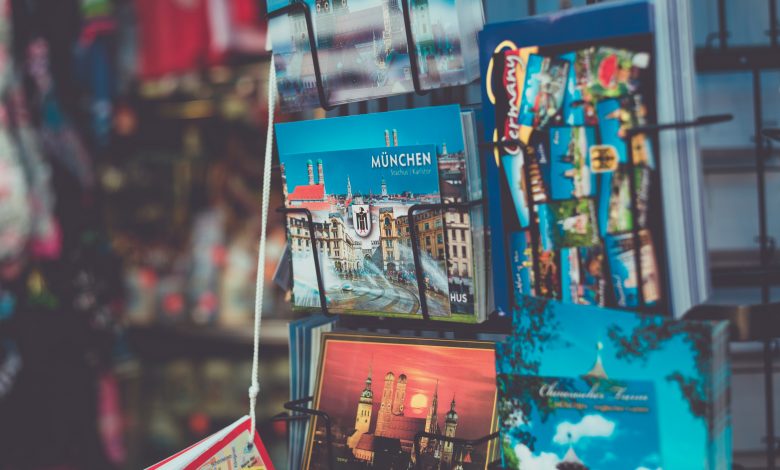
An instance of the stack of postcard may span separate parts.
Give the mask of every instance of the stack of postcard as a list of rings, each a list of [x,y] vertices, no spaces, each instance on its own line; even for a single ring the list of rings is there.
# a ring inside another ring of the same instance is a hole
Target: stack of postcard
[[[323,335],[323,348],[314,400],[314,408],[326,413],[330,419],[330,443],[323,418],[313,419],[304,454],[304,468],[330,470],[373,468],[382,470],[416,468],[451,470],[455,469],[484,470],[497,459],[498,440],[471,443],[496,431],[496,383],[494,342],[464,341],[331,333]],[[335,465],[329,465],[329,449]]]
[[[679,150],[635,129],[658,121],[656,101],[671,92],[668,87],[656,87],[656,63],[668,60],[667,55],[653,57],[653,11],[651,3],[638,1],[568,11],[555,16],[488,25],[480,36],[485,132],[486,140],[498,143],[485,156],[497,306],[507,312],[525,294],[583,304],[681,313],[703,299],[699,279],[707,276],[692,258],[704,256],[698,244],[697,222],[694,217],[684,235],[667,227],[699,202],[697,188],[688,188],[682,197],[685,175],[676,170]],[[661,193],[657,149],[670,153],[673,161],[664,174],[664,189]],[[684,295],[670,292],[669,285],[681,286]],[[690,253],[690,257],[673,257],[671,253]]]
[[[403,12],[404,2],[409,11],[414,56],[417,64],[420,88],[427,89],[466,84],[478,78],[477,34],[484,22],[481,0],[304,0],[310,10],[324,95],[329,105],[334,105],[392,95],[414,92],[409,46]],[[305,16],[299,11],[274,18],[269,23],[269,37],[272,44],[277,74],[278,93],[283,110],[291,111],[320,106],[312,51]],[[271,0],[269,12],[290,4],[290,0]]]
[[[310,211],[314,219],[311,227],[304,212],[289,213],[287,219],[293,278],[293,305],[298,309],[318,309],[321,301],[313,255],[318,255],[326,305],[330,312],[408,318],[422,318],[421,287],[429,316],[436,320],[474,323],[484,320],[489,307],[486,277],[486,253],[483,232],[479,159],[474,137],[473,112],[462,112],[459,106],[451,105],[372,114],[277,124],[276,129],[282,176],[282,190],[287,208]],[[440,203],[476,203],[443,209]],[[416,233],[418,256],[414,256],[412,238]]]
[[[317,366],[321,350],[321,339],[323,334],[333,330],[335,318],[327,317],[323,315],[313,315],[289,323],[290,389],[290,400],[297,400],[313,395],[317,374]],[[289,468],[298,469],[301,464],[302,450],[305,445],[305,439],[308,429],[308,423],[303,421],[290,421],[289,426],[289,439],[288,458]]]
[[[731,431],[728,409],[729,383],[727,323],[684,321],[623,311],[576,305],[529,297],[514,315],[512,332],[506,341],[497,345],[498,405],[504,465],[513,469],[640,469],[683,470],[697,468],[725,470],[731,468]]]

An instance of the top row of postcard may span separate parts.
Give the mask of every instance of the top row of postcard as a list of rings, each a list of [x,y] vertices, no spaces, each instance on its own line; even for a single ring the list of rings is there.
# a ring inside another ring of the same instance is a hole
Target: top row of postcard
[[[322,96],[329,106],[414,92],[414,65],[417,69],[418,87],[423,90],[467,84],[477,79],[479,75],[477,35],[485,23],[481,0],[304,0],[311,14],[305,15],[302,9],[292,10],[269,20],[269,37],[273,46],[279,98],[283,111],[294,111],[321,106],[314,58],[318,59]],[[269,13],[289,5],[289,0],[269,0]],[[313,31],[314,41],[310,40],[309,31]],[[408,8],[408,21],[403,13]],[[312,41],[317,47],[312,51]]]

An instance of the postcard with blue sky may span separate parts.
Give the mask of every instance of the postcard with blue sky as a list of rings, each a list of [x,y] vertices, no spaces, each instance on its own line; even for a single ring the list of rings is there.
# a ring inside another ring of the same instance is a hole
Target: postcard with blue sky
[[[644,381],[653,383],[656,405],[653,413],[658,421],[659,439],[657,448],[660,453],[659,465],[666,470],[687,470],[695,468],[730,468],[728,459],[716,458],[716,443],[725,434],[730,435],[730,426],[717,430],[713,417],[717,393],[726,393],[723,388],[714,386],[714,348],[722,343],[717,339],[727,332],[727,323],[720,323],[670,320],[658,315],[645,315],[590,306],[567,304],[535,297],[524,297],[513,314],[512,333],[506,341],[497,345],[497,367],[499,373],[526,376],[579,378],[596,376],[620,382]],[[551,431],[535,425],[531,430],[525,445],[537,455],[548,445]],[[586,462],[589,468],[608,468],[596,461]],[[652,455],[653,443],[637,454]],[[528,410],[518,407],[522,416],[530,417]],[[588,450],[575,449],[582,459]],[[653,439],[654,429],[650,426],[647,439]],[[620,467],[628,469],[641,468],[638,460],[636,466]],[[636,424],[635,431],[647,432]],[[633,444],[638,449],[645,444],[638,442]],[[565,456],[559,447],[558,457]],[[573,418],[565,418],[574,424]]]
[[[506,467],[519,470],[554,469],[559,468],[613,470],[655,469],[662,468],[660,452],[656,396],[653,383],[646,381],[622,381],[605,378],[600,358],[596,356],[592,369],[583,377],[547,377],[501,374],[497,377],[499,422],[502,438],[502,448]]]
[[[281,155],[283,191],[287,207],[294,209],[308,209],[312,215],[327,306],[334,313],[370,314],[388,316],[422,314],[411,242],[409,210],[415,205],[441,202],[437,156],[435,145],[413,145],[292,154]],[[450,313],[446,250],[437,251],[436,246],[443,246],[444,229],[441,214],[417,212],[414,216],[420,242],[420,261],[422,265],[429,315],[436,317],[447,317]],[[320,301],[316,273],[313,269],[311,237],[306,215],[293,213],[287,216],[294,278],[293,296],[296,307],[319,307]]]
[[[556,127],[550,129],[551,195],[554,200],[561,200],[588,197],[596,194],[596,175],[591,172],[589,149],[596,141],[594,127]]]
[[[313,175],[318,176],[317,158],[310,155],[333,151],[334,159],[341,159],[339,177],[331,176],[333,170],[325,170],[325,191],[328,196],[347,196],[346,176],[348,172],[353,199],[349,206],[360,205],[358,195],[369,207],[373,217],[383,224],[386,217],[377,211],[387,210],[379,207],[388,202],[383,200],[382,181],[384,177],[388,199],[398,198],[419,199],[423,193],[431,200],[432,194],[424,183],[401,186],[412,180],[400,178],[404,171],[412,171],[410,167],[401,167],[388,160],[386,169],[379,153],[381,168],[373,168],[369,175],[359,172],[356,163],[350,161],[347,150],[360,149],[377,149],[396,155],[402,147],[432,145],[439,167],[439,188],[435,192],[447,199],[449,189],[467,187],[464,173],[456,164],[466,158],[460,107],[456,105],[449,105],[370,114],[276,124],[275,128],[280,159],[284,164],[290,155],[301,155],[302,163],[293,168],[286,165],[288,194],[294,190],[293,185],[310,182],[305,161],[313,159]],[[424,220],[425,211],[417,214],[421,254],[432,259],[437,267],[443,261],[448,264],[443,271],[450,284],[450,293],[458,289],[474,294],[473,281],[459,271],[460,275],[452,268],[457,261],[459,267],[472,261],[468,255],[464,258],[461,251],[457,253],[460,259],[450,256],[445,243],[445,226],[450,213],[440,214],[428,221]],[[437,317],[452,321],[475,322],[473,307],[465,302],[454,302],[450,299],[451,315]],[[401,263],[399,254],[394,266],[382,266],[383,270],[392,271],[398,280],[406,283],[408,266]],[[393,231],[402,230],[401,238],[408,243],[406,220],[395,213]],[[439,272],[431,266],[427,271],[427,285],[436,288],[440,279],[431,273]],[[384,250],[405,251],[395,240],[388,240],[393,246],[385,246]],[[318,201],[329,205],[322,210],[330,211],[332,198],[324,201],[318,191]],[[429,298],[429,308],[432,318],[437,318]],[[343,218],[347,224],[355,223],[350,215]],[[453,183],[451,178],[463,178],[459,185]]]

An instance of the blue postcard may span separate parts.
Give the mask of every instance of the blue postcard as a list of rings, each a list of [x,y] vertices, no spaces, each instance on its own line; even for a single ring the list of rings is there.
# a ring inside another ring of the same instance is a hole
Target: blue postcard
[[[561,300],[572,303],[588,305],[604,305],[606,282],[604,271],[604,251],[601,244],[589,247],[577,247],[561,249],[560,255],[561,273]]]
[[[589,197],[596,194],[596,176],[591,170],[589,147],[595,143],[595,129],[591,127],[556,127],[550,129],[551,195],[554,200]]]
[[[534,54],[529,57],[527,67],[525,85],[522,96],[522,103],[520,109],[520,124],[541,128],[558,122],[561,118],[563,103],[569,71],[569,62],[559,58],[552,58]]]
[[[450,105],[388,112],[276,124],[277,145],[282,163],[290,154],[310,154],[326,152],[340,152],[356,149],[379,149],[392,153],[403,147],[423,145],[433,146],[438,173],[438,188],[435,194],[444,202],[468,200],[469,177],[466,168],[466,148],[463,136],[460,106]],[[467,234],[471,228],[471,219],[466,223],[461,209],[444,211],[436,220],[424,221],[425,211],[417,215],[421,249],[438,263],[445,262],[444,275],[449,285],[449,315],[434,318],[445,318],[449,321],[476,322],[474,299],[477,297],[472,240]],[[390,180],[402,177],[398,169],[375,168],[374,173],[384,173],[388,185],[399,184]],[[376,181],[375,187],[362,189],[364,197],[378,197],[381,193],[381,181]],[[405,189],[418,197],[426,186],[418,186],[408,176],[404,183],[410,182],[412,186]],[[349,173],[352,187],[365,182],[357,180],[357,174]],[[348,171],[356,164],[342,159]],[[345,188],[343,180],[337,190],[339,194],[344,193]],[[431,277],[427,282],[432,286],[440,279]],[[433,276],[434,270],[426,268],[426,272]],[[448,249],[448,245],[458,245],[456,249]],[[443,226],[435,226],[442,218]],[[390,166],[400,162],[387,161]],[[295,170],[302,172],[305,165]],[[310,155],[302,160],[314,159]],[[443,239],[438,238],[443,230]],[[292,189],[288,181],[288,192]],[[288,174],[292,169],[285,167]]]
[[[441,211],[419,211],[410,219],[409,210],[415,205],[441,202],[436,148],[432,144],[281,155],[283,193],[288,208],[304,208],[312,212],[317,249],[329,309],[335,313],[357,313],[390,316],[417,316],[421,314],[411,239],[410,225],[414,222],[421,245],[420,252],[429,314],[434,317],[445,317],[450,315],[444,228]],[[320,303],[316,272],[311,268],[313,252],[309,226],[304,214],[289,214],[288,223],[294,278],[294,304],[298,307],[318,307]]]
[[[525,470],[546,469],[585,469],[620,470],[646,468],[658,469],[663,467],[661,459],[656,397],[653,383],[648,381],[622,380],[607,376],[598,350],[592,368],[579,377],[550,377],[498,374],[498,405],[503,454],[506,468]]]
[[[639,298],[639,282],[636,269],[634,236],[632,232],[605,236],[605,245],[616,303],[622,307],[636,307],[640,305]],[[642,272],[642,290],[645,304],[652,305],[659,301],[661,294],[658,270],[655,260],[655,252],[650,232],[646,230],[640,230],[639,237],[641,246],[640,255],[640,260]]]
[[[512,259],[512,280],[514,291],[516,298],[532,294],[533,285],[532,281],[533,275],[533,266],[532,262],[530,232],[526,231],[516,232],[511,234],[510,243],[511,243],[510,252]]]
[[[504,155],[501,157],[502,165],[504,169],[510,193],[514,202],[514,207],[520,226],[524,228],[529,226],[529,209],[527,199],[526,178],[524,172],[524,155],[521,153],[517,155]]]
[[[610,469],[661,468],[666,470],[713,469],[730,469],[730,457],[721,453],[731,437],[727,411],[717,405],[728,397],[728,323],[683,321],[591,306],[576,305],[526,296],[513,314],[512,332],[507,340],[497,345],[497,371],[511,379],[498,385],[504,407],[499,410],[504,422],[504,455],[506,464],[517,458],[521,463],[508,468],[556,468],[556,461],[565,460],[570,448],[586,468]],[[624,398],[647,395],[646,405],[625,406],[620,410],[611,409],[615,396],[613,386],[625,387]],[[606,425],[586,439],[575,431],[588,415],[603,417],[588,419],[594,424]],[[597,385],[595,391],[605,396],[600,411],[586,393]],[[586,392],[584,396],[551,396],[551,389],[573,393]],[[537,384],[529,388],[517,379],[536,375]],[[609,451],[624,465],[615,467],[606,460]],[[532,466],[546,456],[552,464]],[[564,397],[571,410],[563,409]],[[637,413],[646,407],[648,413]]]
[[[561,56],[561,59],[566,60],[569,64],[569,75],[564,96],[563,111],[563,121],[566,126],[581,126],[585,124],[586,117],[585,108],[581,103],[584,101],[582,88],[578,86],[577,75],[577,71],[582,68],[577,60],[579,54],[576,52],[570,52]]]

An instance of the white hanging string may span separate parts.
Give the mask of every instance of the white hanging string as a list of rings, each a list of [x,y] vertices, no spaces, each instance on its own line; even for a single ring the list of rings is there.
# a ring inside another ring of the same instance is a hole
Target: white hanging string
[[[261,211],[261,230],[257,266],[256,293],[254,317],[254,327],[253,356],[251,382],[249,389],[251,428],[250,436],[254,436],[256,425],[256,419],[255,412],[257,396],[259,392],[258,367],[259,359],[259,346],[264,289],[266,241],[270,188],[273,150],[273,138],[274,110],[276,95],[276,82],[275,65],[273,55],[271,55],[268,83],[268,125],[264,160]]]

